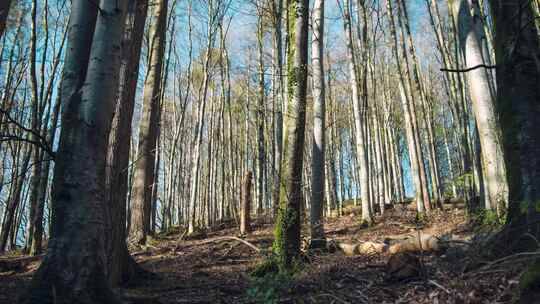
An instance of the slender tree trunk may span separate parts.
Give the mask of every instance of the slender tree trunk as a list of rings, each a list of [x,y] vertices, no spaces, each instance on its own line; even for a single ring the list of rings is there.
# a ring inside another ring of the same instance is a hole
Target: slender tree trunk
[[[132,203],[132,217],[129,235],[130,243],[145,244],[147,235],[150,233],[151,217],[151,205],[152,187],[154,180],[157,140],[159,133],[158,125],[159,123],[159,106],[162,94],[162,73],[165,48],[165,39],[168,4],[168,0],[159,0],[153,7],[152,15],[156,18],[150,29],[149,53],[149,65],[144,87],[142,116],[140,122],[138,148],[134,171],[134,179]]]
[[[275,166],[273,174],[273,187],[272,196],[273,212],[276,216],[279,205],[280,198],[282,162],[283,148],[283,106],[285,98],[285,94],[283,70],[283,54],[282,31],[282,24],[283,0],[274,0],[272,4],[273,19],[275,31],[273,36],[276,56],[275,63],[275,73],[277,74],[278,88],[278,93],[274,110],[275,120],[275,131],[274,135],[275,145]]]
[[[312,186],[311,198],[310,219],[311,247],[318,248],[320,247],[325,248],[325,243],[323,209],[325,184],[325,115],[325,87],[324,64],[324,0],[316,0],[314,6],[312,17],[312,25],[313,29],[312,42],[312,64],[313,68],[312,77],[313,82],[312,91],[314,101],[313,106],[314,125],[313,130],[311,186]]]
[[[41,133],[40,129],[42,116],[41,118],[38,91],[38,84],[36,67],[37,55],[37,0],[32,1],[31,16],[32,21],[31,24],[30,51],[30,78],[32,97],[32,128],[33,132],[30,140],[37,141],[41,140],[36,135]],[[33,146],[31,151],[32,155],[32,174],[30,184],[30,195],[29,199],[30,205],[29,220],[27,232],[28,237],[25,251],[30,251],[30,247],[32,247],[35,226],[42,223],[36,223],[38,219],[36,217],[38,206],[41,172],[41,160],[42,152],[39,146]],[[37,252],[30,252],[31,254],[35,254]]]
[[[13,231],[18,229],[18,225],[14,225],[15,218],[17,210],[21,201],[21,194],[28,169],[29,162],[31,153],[25,153],[28,154],[24,156],[23,162],[19,172],[18,170],[14,171],[18,174],[13,174],[12,179],[15,178],[13,182],[12,190],[8,198],[8,202],[5,208],[4,217],[2,224],[2,229],[0,235],[0,253],[4,252],[8,244],[8,240],[10,235]]]
[[[305,136],[305,128],[308,54],[308,24],[309,0],[293,0],[288,3],[287,12],[289,17],[288,22],[288,34],[291,42],[288,46],[287,65],[289,100],[287,109],[283,159],[283,172],[281,185],[279,210],[275,226],[274,252],[277,257],[280,271],[285,272],[291,267],[300,254],[300,215],[303,198],[302,192],[303,180],[302,174],[304,158],[303,151]]]
[[[265,187],[264,183],[265,169],[265,141],[264,134],[265,122],[264,124],[265,117],[264,113],[265,103],[265,81],[264,72],[263,49],[263,42],[264,36],[262,15],[260,17],[257,26],[258,57],[259,75],[259,86],[257,110],[258,114],[257,116],[258,126],[258,160],[257,187],[258,191],[257,204],[257,215],[261,216],[263,211],[263,203],[265,198],[264,191]]]
[[[360,187],[362,203],[362,221],[367,225],[371,225],[373,221],[371,210],[371,204],[369,192],[369,169],[367,155],[367,146],[364,124],[361,119],[366,119],[366,114],[367,110],[365,106],[361,107],[359,97],[360,99],[359,90],[360,84],[358,80],[357,64],[354,53],[351,23],[350,4],[348,0],[343,2],[344,28],[347,39],[347,51],[352,98],[353,107],[356,117],[355,121],[356,131],[356,144],[359,163],[360,181]]]
[[[110,144],[108,159],[110,163],[109,175],[107,179],[109,187],[108,192],[109,203],[111,210],[112,223],[126,223],[126,204],[129,191],[128,183],[129,177],[129,163],[131,142],[132,124],[138,77],[139,65],[144,29],[148,6],[147,0],[137,0],[130,9],[130,13],[124,40],[126,47],[123,54],[124,68],[120,73],[121,87],[117,101],[113,127],[109,136]],[[112,256],[110,260],[110,269],[109,280],[113,285],[128,281],[134,273],[134,262],[127,250],[126,241],[127,233],[125,224],[118,224],[113,229],[111,243]]]

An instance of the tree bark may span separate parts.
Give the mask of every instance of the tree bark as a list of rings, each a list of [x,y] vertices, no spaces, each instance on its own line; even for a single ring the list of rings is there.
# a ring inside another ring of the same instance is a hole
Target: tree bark
[[[316,0],[313,8],[312,21],[313,32],[312,39],[312,78],[313,82],[312,91],[314,103],[313,104],[313,118],[314,116],[313,131],[311,183],[312,190],[311,195],[310,224],[311,242],[310,246],[316,248],[321,247],[325,248],[325,243],[323,209],[325,185],[325,107],[325,87],[324,64],[324,0]]]
[[[506,205],[508,188],[506,180],[503,153],[500,138],[500,126],[495,111],[495,107],[488,72],[483,68],[468,71],[466,74],[468,80],[472,103],[472,107],[475,115],[481,147],[481,155],[482,167],[485,174],[484,184],[487,192],[486,209],[490,209],[497,210],[501,217]],[[471,11],[470,0],[454,0],[452,4],[453,13],[457,18],[458,32],[461,51],[465,60],[466,67],[471,67],[483,64],[486,64],[483,53],[480,40],[474,23],[479,22],[478,20],[472,18]]]
[[[251,211],[251,206],[252,200],[251,202],[252,182],[252,172],[248,171],[244,178],[242,189],[241,214],[240,212],[240,234],[245,235],[251,232],[251,217],[250,219]]]
[[[5,31],[7,19],[9,14],[11,4],[12,0],[5,0],[0,3],[0,37],[1,39]]]
[[[367,225],[371,225],[373,221],[371,210],[371,202],[369,192],[369,168],[367,156],[367,146],[364,124],[361,119],[366,119],[366,114],[367,110],[365,106],[361,107],[359,91],[360,84],[358,80],[357,62],[354,53],[350,8],[350,2],[346,0],[343,5],[344,30],[347,37],[347,52],[349,69],[350,83],[351,87],[353,108],[356,116],[355,120],[356,132],[356,144],[359,164],[360,180],[360,188],[362,204],[362,222]]]
[[[108,155],[109,169],[107,179],[109,205],[111,209],[111,221],[118,224],[113,227],[110,245],[111,254],[109,280],[114,285],[129,281],[134,274],[135,268],[134,261],[129,254],[126,244],[126,207],[128,190],[130,148],[131,144],[132,124],[139,69],[139,65],[144,29],[148,6],[147,0],[138,0],[130,7],[124,41],[123,60],[124,67],[120,74],[121,84],[112,128],[109,137],[110,141]]]
[[[495,24],[495,47],[497,67],[497,114],[499,115],[502,132],[502,139],[509,191],[509,213],[507,217],[508,237],[503,243],[508,248],[519,250],[536,249],[534,240],[524,234],[529,233],[538,238],[540,234],[540,213],[537,208],[540,197],[540,134],[537,123],[540,112],[540,88],[538,84],[540,80],[540,66],[538,62],[540,55],[540,44],[537,30],[534,25],[532,8],[529,2],[520,0],[490,2]],[[519,45],[514,43],[520,41]]]
[[[132,203],[132,211],[131,224],[129,234],[129,243],[145,244],[147,235],[150,233],[152,188],[155,178],[156,145],[159,134],[158,123],[159,111],[162,92],[162,78],[163,60],[165,49],[165,39],[168,4],[168,0],[159,0],[153,8],[152,15],[156,18],[150,28],[149,55],[149,62],[148,73],[146,77],[144,86],[142,115],[139,130],[139,137],[137,155],[134,171],[134,179]]]
[[[265,170],[265,137],[264,139],[265,117],[264,113],[265,105],[265,81],[264,72],[263,49],[263,41],[264,37],[263,24],[263,16],[261,15],[258,22],[257,27],[258,58],[259,78],[258,106],[257,110],[258,132],[257,130],[258,142],[258,160],[257,187],[258,191],[257,204],[257,215],[262,215],[265,196],[265,189],[264,178],[266,173]]]
[[[93,26],[97,11],[95,5],[84,1],[73,1],[69,39],[70,48],[67,53],[64,79],[77,79],[73,87],[64,87],[62,93],[73,92],[66,101],[63,116],[63,122],[53,181],[52,211],[54,215],[52,233],[48,251],[30,286],[30,291],[22,298],[22,303],[115,303],[119,302],[110,289],[107,279],[109,257],[106,248],[106,242],[111,224],[108,218],[104,183],[107,145],[118,84],[118,70],[120,65],[121,45],[127,1],[112,2],[103,0],[99,3],[101,12]],[[74,57],[76,49],[82,51],[81,57]],[[74,71],[87,73],[80,74]],[[84,83],[78,82],[84,79]]]
[[[280,272],[287,272],[300,255],[300,214],[303,201],[302,182],[304,156],[303,152],[305,136],[306,96],[307,87],[308,27],[309,0],[291,0],[287,6],[288,20],[288,33],[291,43],[287,47],[288,102],[284,138],[283,168],[281,184],[279,208],[275,226],[275,238],[273,248],[276,255]]]

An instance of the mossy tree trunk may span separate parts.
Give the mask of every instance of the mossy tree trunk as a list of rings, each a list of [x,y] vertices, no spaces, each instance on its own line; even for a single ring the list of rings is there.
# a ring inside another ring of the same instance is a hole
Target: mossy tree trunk
[[[308,20],[309,0],[290,0],[287,7],[288,20],[287,29],[290,42],[287,46],[287,59],[288,103],[285,118],[284,144],[282,172],[279,207],[275,228],[275,238],[273,248],[280,271],[289,271],[300,253],[300,211],[303,200],[302,182],[305,122],[306,110],[307,71],[308,45]]]
[[[497,109],[500,120],[507,178],[509,186],[509,213],[507,219],[507,225],[509,229],[508,240],[516,246],[509,246],[514,249],[525,250],[535,248],[536,244],[532,239],[524,234],[529,233],[536,237],[540,237],[540,134],[537,123],[540,116],[540,64],[538,60],[540,56],[540,45],[537,31],[533,21],[533,11],[531,5],[524,0],[512,0],[508,1],[491,1],[496,33],[495,46],[497,69]]]
[[[537,121],[540,116],[540,62],[540,43],[537,29],[535,25],[533,9],[530,0],[510,0],[502,1],[490,0],[495,28],[495,50],[497,66],[497,109],[500,120],[507,178],[509,189],[509,208],[506,226],[495,249],[506,248],[515,251],[524,251],[537,250],[537,240],[540,236],[540,134]],[[522,295],[521,303],[531,303],[536,301],[540,292],[540,272],[538,260],[521,279]]]

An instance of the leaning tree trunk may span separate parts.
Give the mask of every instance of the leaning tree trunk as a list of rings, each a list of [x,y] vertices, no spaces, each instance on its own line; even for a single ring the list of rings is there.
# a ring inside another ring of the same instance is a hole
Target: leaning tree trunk
[[[168,0],[160,0],[154,4],[152,13],[156,20],[151,24],[149,47],[150,52],[149,59],[148,75],[146,77],[144,87],[142,116],[140,122],[138,148],[134,173],[134,177],[131,224],[129,234],[129,239],[130,243],[144,244],[147,236],[150,232],[152,187],[155,179],[155,158],[157,140],[159,131],[158,128],[159,106],[162,94],[161,92],[163,60],[165,48],[166,23],[167,19]]]
[[[308,39],[308,22],[309,0],[291,0],[288,5],[287,12],[289,16],[287,28],[291,43],[287,47],[288,101],[284,138],[283,165],[279,208],[275,226],[274,252],[276,256],[280,272],[287,272],[298,258],[300,253],[300,215],[303,199],[302,188],[303,156],[306,108]]]
[[[310,216],[311,248],[325,247],[325,241],[323,217],[323,208],[325,184],[325,98],[324,56],[323,48],[324,22],[324,0],[316,0],[314,6],[312,18],[313,33],[312,40],[313,90],[312,88],[314,102],[313,107],[314,124],[313,131],[311,186],[312,186]]]
[[[107,280],[109,254],[106,250],[106,242],[110,235],[110,223],[108,219],[104,183],[108,135],[113,114],[115,97],[118,87],[118,72],[120,64],[121,45],[127,1],[110,1],[102,0],[92,40],[92,34],[97,7],[87,1],[73,1],[69,38],[70,48],[67,53],[64,79],[74,77],[85,82],[71,83],[78,87],[63,87],[61,92],[76,92],[65,100],[60,141],[56,161],[53,183],[52,212],[54,216],[52,224],[52,236],[47,254],[32,281],[29,292],[22,298],[22,303],[119,303]],[[89,67],[84,78],[74,71],[83,72],[85,66]],[[77,52],[85,49],[91,52],[83,52],[80,57],[73,57]]]
[[[485,179],[484,183],[488,197],[486,207],[488,209],[497,209],[500,216],[506,204],[508,187],[506,180],[503,153],[500,138],[500,129],[497,117],[495,111],[495,106],[491,90],[490,80],[490,76],[485,68],[481,67],[472,70],[466,73],[469,85],[473,109],[476,120],[481,147],[481,153],[482,167],[485,172]],[[476,31],[474,23],[481,21],[472,18],[471,13],[470,0],[453,0],[452,7],[454,16],[457,18],[457,23],[460,47],[464,58],[466,67],[471,68],[486,64],[484,57],[480,40]]]

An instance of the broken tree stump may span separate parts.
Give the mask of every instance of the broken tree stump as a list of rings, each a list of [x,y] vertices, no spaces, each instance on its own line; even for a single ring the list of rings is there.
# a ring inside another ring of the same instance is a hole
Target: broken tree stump
[[[245,235],[251,232],[251,221],[250,217],[251,207],[251,200],[252,178],[252,172],[248,171],[245,176],[243,182],[242,189],[242,193],[240,221],[240,234]]]

